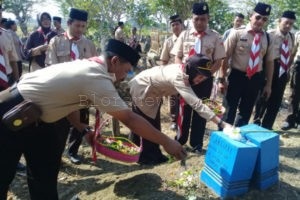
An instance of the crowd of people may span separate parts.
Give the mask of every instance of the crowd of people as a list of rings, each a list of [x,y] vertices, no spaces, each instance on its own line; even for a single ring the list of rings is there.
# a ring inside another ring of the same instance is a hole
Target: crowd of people
[[[61,158],[67,143],[67,154],[73,164],[78,164],[82,162],[77,153],[83,138],[92,146],[94,133],[89,123],[89,107],[93,106],[125,124],[131,131],[131,139],[138,145],[142,144],[143,148],[138,163],[145,165],[154,165],[167,162],[168,158],[161,152],[160,145],[171,155],[178,159],[185,159],[186,151],[183,146],[189,141],[193,153],[199,154],[203,153],[203,140],[207,122],[212,121],[219,129],[237,127],[248,124],[254,111],[253,122],[268,129],[272,129],[282,101],[286,85],[290,81],[292,91],[291,100],[292,112],[281,126],[283,130],[300,127],[300,113],[299,109],[300,93],[300,31],[294,35],[291,31],[297,17],[293,11],[284,11],[279,19],[276,29],[264,31],[271,13],[271,5],[258,2],[249,17],[249,23],[244,25],[245,16],[239,12],[234,16],[233,27],[226,31],[223,36],[209,27],[209,7],[206,2],[192,4],[192,27],[186,29],[180,15],[172,15],[169,19],[172,35],[164,41],[160,57],[161,65],[147,69],[133,77],[129,83],[132,102],[131,110],[118,93],[114,84],[125,79],[129,71],[136,66],[143,51],[136,27],[132,27],[132,35],[127,39],[124,30],[124,22],[119,22],[114,32],[113,39],[110,39],[101,55],[96,51],[95,43],[84,36],[88,19],[88,12],[77,8],[70,9],[66,31],[60,26],[63,19],[46,12],[40,13],[37,18],[38,29],[29,35],[24,45],[16,33],[16,22],[2,18],[2,4],[0,8],[1,27],[0,32],[0,157],[7,162],[0,164],[0,199],[6,199],[9,186],[15,175],[21,155],[25,158],[28,183],[31,199],[58,199],[57,188],[57,179],[61,162]],[[21,105],[25,102],[29,102],[41,109],[41,115],[29,116],[38,119],[21,128],[12,130],[6,123],[11,123],[14,127],[23,126],[23,121],[9,121],[4,116],[18,105],[18,112],[23,112]],[[164,96],[169,96],[171,129],[177,132],[175,139],[169,137],[162,133],[160,122],[160,110]],[[222,118],[216,115],[202,100],[210,98],[215,83],[219,91],[223,96],[223,104],[226,110]],[[22,75],[22,59],[29,61],[29,73]]]

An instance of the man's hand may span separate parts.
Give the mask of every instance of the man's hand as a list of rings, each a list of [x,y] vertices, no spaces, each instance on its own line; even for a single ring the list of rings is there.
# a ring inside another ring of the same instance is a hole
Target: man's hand
[[[163,144],[163,146],[166,152],[171,155],[175,157],[176,159],[181,160],[185,159],[187,155],[186,151],[183,148],[180,143],[174,140],[170,139],[169,140],[164,146]]]
[[[84,136],[85,139],[87,143],[91,146],[95,145],[94,144],[94,139],[95,135],[94,130],[91,130],[87,132]]]
[[[264,96],[266,100],[268,100],[271,94],[271,86],[266,85],[263,90],[262,96]]]
[[[227,81],[223,81],[225,82],[219,82],[218,85],[218,90],[219,90],[221,94],[225,95],[226,91],[227,91],[228,85]]]

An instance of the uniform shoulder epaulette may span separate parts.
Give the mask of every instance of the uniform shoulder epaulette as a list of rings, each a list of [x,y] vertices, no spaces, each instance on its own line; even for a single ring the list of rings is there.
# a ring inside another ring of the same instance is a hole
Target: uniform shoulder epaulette
[[[266,31],[268,33],[275,33],[276,31],[276,29],[271,29]]]

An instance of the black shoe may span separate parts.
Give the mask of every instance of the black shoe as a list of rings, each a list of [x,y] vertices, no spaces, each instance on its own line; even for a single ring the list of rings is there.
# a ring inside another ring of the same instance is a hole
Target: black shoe
[[[17,165],[16,170],[20,172],[22,172],[26,171],[26,166],[23,164],[19,162]]]
[[[286,121],[282,124],[281,129],[285,131],[289,130],[296,127],[295,126],[295,125],[290,123]]]
[[[197,154],[201,154],[203,150],[202,149],[202,145],[199,145],[195,146],[192,150],[192,152]]]
[[[80,163],[81,165],[81,158],[77,155],[70,155],[69,158],[71,162],[71,163],[79,165]]]
[[[168,157],[164,156],[166,155],[162,155],[157,158],[153,159],[146,158],[144,157],[140,157],[139,162],[138,160],[138,164],[143,165],[157,165],[167,162],[169,160]]]

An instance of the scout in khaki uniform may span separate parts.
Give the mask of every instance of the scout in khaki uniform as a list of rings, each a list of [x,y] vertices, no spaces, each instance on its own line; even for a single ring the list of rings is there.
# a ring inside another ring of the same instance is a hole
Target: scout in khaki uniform
[[[163,65],[172,64],[173,64],[175,60],[174,59],[175,56],[171,54],[171,51],[176,41],[183,29],[182,19],[178,15],[174,15],[170,17],[170,23],[172,31],[173,34],[164,42],[161,54],[160,59],[161,60]],[[170,96],[170,111],[172,123],[170,128],[172,129],[170,130],[175,130],[177,129],[177,125],[176,123],[178,115],[178,106],[179,100],[177,95],[173,96]]]
[[[0,28],[0,91],[4,90],[5,89],[16,81],[18,81],[19,77],[17,65],[18,56],[13,42],[13,38],[11,34],[6,30],[2,28]],[[0,21],[2,17],[2,4],[0,4]]]
[[[95,46],[92,41],[89,40],[84,37],[83,34],[86,28],[88,16],[88,14],[86,11],[73,8],[71,8],[69,15],[68,24],[68,28],[66,32],[55,37],[50,41],[48,49],[46,53],[46,64],[51,65],[78,59],[89,58],[97,55]],[[82,137],[79,131],[72,127],[70,133],[68,144],[68,155],[72,163],[76,164],[80,164],[81,160],[78,154],[78,150],[82,141]],[[89,109],[81,109],[79,114],[78,110],[74,115],[80,115],[80,119],[82,123],[89,124]],[[68,135],[66,132],[65,141]]]
[[[213,75],[219,68],[222,60],[225,56],[225,52],[221,36],[216,32],[208,28],[209,14],[209,9],[207,3],[203,2],[201,3],[195,3],[193,6],[193,14],[192,18],[193,24],[193,28],[182,32],[173,47],[171,54],[175,54],[175,63],[185,63],[189,56],[196,54],[194,53],[206,55],[212,62],[211,71]],[[194,113],[189,105],[185,105],[183,109],[183,122],[178,121],[178,135],[177,139],[181,144],[185,144],[188,140],[190,124],[192,117],[191,129],[190,144],[195,152],[201,152],[203,143],[203,138],[205,131],[206,123],[206,119],[201,117],[195,111]],[[201,84],[192,87],[196,95],[201,99],[205,99],[210,97],[213,84],[213,77],[211,76]]]
[[[61,26],[61,24],[62,18],[57,16],[53,16],[53,24],[55,28],[53,29],[54,33],[55,31],[58,35],[64,33],[65,31]]]
[[[142,137],[159,144],[163,146],[167,152],[179,159],[185,158],[186,154],[184,150],[179,143],[171,139],[153,127],[143,118],[131,111],[119,95],[113,84],[112,73],[117,81],[123,80],[132,67],[138,61],[139,56],[131,47],[117,40],[110,40],[105,50],[104,56],[70,62],[62,63],[23,75],[19,83],[14,87],[7,89],[0,93],[0,117],[11,108],[24,100],[30,100],[34,103],[41,109],[42,113],[40,117],[40,121],[15,132],[10,130],[1,120],[0,125],[0,157],[6,162],[1,162],[0,169],[0,199],[6,199],[8,188],[14,177],[15,173],[15,169],[21,154],[24,153],[28,168],[27,173],[29,187],[31,199],[58,200],[57,185],[57,178],[60,166],[62,151],[64,144],[61,144],[61,134],[68,130],[69,126],[65,117],[74,111],[87,106],[93,106],[103,112],[106,112],[122,122],[132,130],[137,133]],[[82,123],[73,124],[85,134],[88,141],[94,136],[86,124]]]
[[[233,21],[233,27],[229,29],[224,32],[222,40],[225,41],[230,33],[231,31],[231,30],[240,28],[244,26],[244,15],[241,13],[237,13],[236,12],[235,17]]]
[[[27,60],[29,60],[30,69],[29,69],[31,72],[45,67],[46,50],[47,50],[49,42],[53,37],[57,35],[54,31],[51,30],[51,16],[48,12],[44,12],[39,14],[38,13],[37,20],[39,27],[37,30],[30,34],[24,46],[24,53]]]
[[[266,33],[263,31],[263,27],[268,20],[271,10],[271,6],[263,3],[259,3],[255,6],[254,11],[250,17],[250,21],[245,29],[233,30],[228,37],[224,44],[226,51],[226,58],[222,64],[222,67],[220,71],[219,85],[222,92],[227,88],[227,81],[226,83],[228,64],[228,59],[231,59],[230,67],[231,71],[228,77],[228,89],[224,99],[227,107],[224,117],[224,121],[237,126],[241,126],[247,124],[250,118],[257,97],[260,90],[262,90],[262,95],[268,99],[271,93],[271,87],[273,75],[274,60],[272,40],[268,40]],[[264,73],[262,73],[263,67],[263,60],[265,60]],[[266,78],[266,83],[263,89],[263,83]]]
[[[160,123],[160,106],[162,97],[177,94],[179,93],[186,103],[190,105],[199,115],[205,119],[213,122],[222,127],[231,127],[229,124],[223,123],[221,119],[216,116],[207,106],[203,104],[201,99],[199,99],[190,86],[193,85],[202,84],[205,79],[211,76],[210,67],[211,61],[206,57],[199,54],[193,56],[188,59],[184,66],[181,64],[172,64],[164,66],[157,66],[143,71],[136,76],[129,82],[133,105],[133,110],[146,119],[155,127],[159,129],[161,128]],[[159,164],[167,161],[168,160],[162,153],[158,145],[146,139],[142,139],[143,146],[143,150],[140,156],[139,163],[142,164]],[[140,139],[138,135],[134,135],[133,139],[136,144],[140,143]]]
[[[261,98],[256,105],[256,110],[254,118],[254,123],[258,124],[267,129],[272,129],[275,120],[281,104],[285,89],[288,78],[289,69],[293,61],[294,56],[296,52],[293,53],[294,41],[294,35],[290,31],[292,28],[296,19],[295,13],[291,11],[284,11],[279,21],[277,29],[272,30],[268,31],[271,40],[274,44],[275,55],[274,66],[273,78],[272,83],[272,90],[269,100],[265,101]]]
[[[294,61],[294,65],[291,71],[292,71],[292,75],[290,85],[292,94],[291,95],[291,105],[292,113],[288,115],[286,119],[282,125],[281,129],[286,130],[288,130],[292,128],[296,128],[300,129],[300,78],[300,31],[298,31],[295,35],[295,45],[294,50],[296,54]]]

